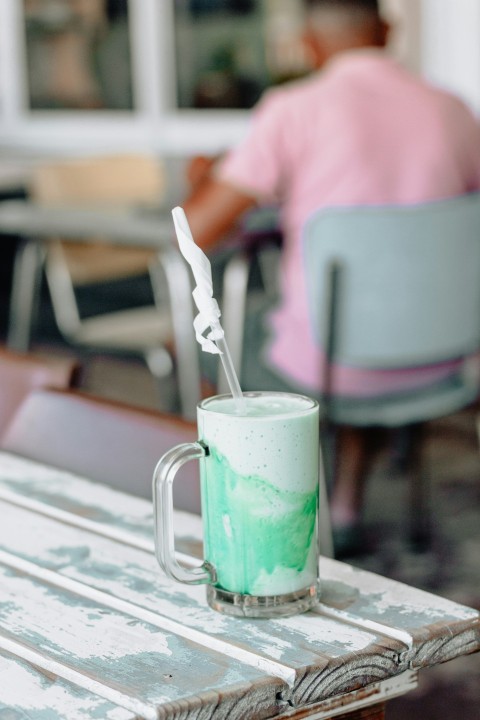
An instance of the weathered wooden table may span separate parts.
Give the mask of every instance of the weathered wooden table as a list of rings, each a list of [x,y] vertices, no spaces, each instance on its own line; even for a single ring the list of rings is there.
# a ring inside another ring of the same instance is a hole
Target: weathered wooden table
[[[282,620],[244,620],[222,616],[207,608],[204,588],[179,585],[166,578],[157,566],[153,553],[151,504],[77,477],[0,452],[0,718],[103,718],[113,720],[140,718],[180,719],[323,718],[383,718],[385,701],[416,686],[416,671],[480,649],[480,614],[471,609],[333,560],[321,560],[322,602],[316,611]],[[188,564],[199,554],[200,518],[179,513],[179,555]]]

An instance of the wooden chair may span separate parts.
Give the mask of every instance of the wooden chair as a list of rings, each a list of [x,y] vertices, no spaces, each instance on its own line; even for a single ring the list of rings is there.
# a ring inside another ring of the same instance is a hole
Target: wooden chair
[[[427,421],[453,413],[473,403],[480,395],[480,378],[470,360],[471,354],[480,351],[480,195],[473,194],[454,199],[412,206],[348,208],[317,211],[306,224],[304,234],[305,268],[313,333],[325,353],[323,415],[327,427],[344,426],[402,428],[407,439],[404,465],[410,480],[410,504],[407,523],[410,527],[410,538],[417,548],[429,543],[433,525],[429,510],[428,486],[420,461],[421,430]],[[362,399],[340,397],[335,391],[336,369],[339,365],[370,369],[404,369],[449,361],[463,360],[460,371],[453,377],[410,392],[400,392]]]
[[[165,451],[182,442],[194,442],[197,438],[196,425],[178,417],[140,408],[75,391],[40,390],[31,393],[20,407],[6,431],[1,444],[1,449],[57,467],[145,498],[150,498],[153,472],[157,462]],[[182,469],[174,489],[174,503],[177,508],[200,514],[200,494],[196,463],[190,463]]]
[[[45,271],[56,323],[60,331],[67,341],[81,347],[141,353],[152,374],[161,377],[169,374],[172,368],[170,354],[166,349],[172,338],[170,310],[167,304],[154,304],[109,312],[100,312],[86,316],[78,302],[78,291],[80,287],[148,274],[156,263],[157,256],[154,251],[141,248],[120,248],[99,237],[87,242],[62,242],[61,238],[52,238],[46,246]],[[74,159],[40,164],[33,171],[29,191],[33,201],[47,207],[63,205],[81,207],[124,208],[128,206],[158,206],[164,193],[164,179],[160,163],[153,157],[141,155],[117,155]],[[123,220],[119,212],[119,224]]]
[[[67,388],[77,383],[79,364],[76,359],[68,358],[39,356],[31,353],[19,353],[4,349],[0,349],[0,438],[17,410],[29,392],[35,389],[44,387]]]

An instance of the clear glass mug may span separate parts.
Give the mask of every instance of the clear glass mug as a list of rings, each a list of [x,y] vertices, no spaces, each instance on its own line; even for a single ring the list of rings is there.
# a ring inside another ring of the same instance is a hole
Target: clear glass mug
[[[199,403],[197,410],[198,442],[178,445],[166,453],[157,464],[153,478],[155,544],[157,560],[167,575],[180,582],[190,584],[207,583],[207,602],[213,609],[230,615],[254,617],[279,617],[306,611],[318,602],[319,409],[317,402],[307,397],[288,393],[256,392],[245,393],[246,413],[239,415],[231,395],[213,396]],[[201,495],[205,559],[201,567],[190,569],[180,566],[175,559],[173,516],[172,485],[179,468],[192,459],[200,459]]]

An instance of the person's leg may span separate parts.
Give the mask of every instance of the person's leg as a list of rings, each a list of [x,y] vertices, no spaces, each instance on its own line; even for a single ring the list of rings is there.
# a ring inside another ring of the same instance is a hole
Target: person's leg
[[[335,446],[334,480],[331,493],[330,506],[331,510],[332,524],[337,527],[344,527],[358,524],[363,504],[366,477],[370,462],[371,446],[367,430],[347,427],[339,427],[336,433]]]
[[[383,435],[375,428],[360,428],[343,426],[336,429],[333,471],[333,479],[329,501],[335,553],[335,557],[340,558],[352,556],[361,553],[365,547],[365,540],[362,525],[362,516],[366,489],[369,472],[376,453],[383,441]]]
[[[341,527],[358,524],[363,504],[366,474],[368,469],[370,447],[364,430],[356,428],[341,427],[336,431],[335,446],[334,477],[330,501],[332,524],[337,527]]]

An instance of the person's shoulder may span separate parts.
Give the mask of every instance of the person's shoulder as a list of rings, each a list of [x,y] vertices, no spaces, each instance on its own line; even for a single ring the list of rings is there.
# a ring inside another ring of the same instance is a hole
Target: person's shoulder
[[[442,105],[447,108],[448,108],[449,112],[465,119],[474,124],[478,125],[478,121],[472,109],[463,98],[451,90],[434,85],[430,85],[430,90],[432,94],[436,99],[437,103]]]
[[[397,74],[402,77],[406,86],[411,88],[412,93],[417,93],[417,100],[422,102],[424,107],[430,107],[437,112],[443,113],[446,116],[454,116],[462,117],[475,124],[478,124],[478,120],[469,104],[456,92],[437,83],[406,67],[399,61],[391,60],[391,66],[397,68]]]
[[[264,92],[258,104],[258,109],[265,111],[276,112],[287,112],[292,108],[296,107],[298,103],[305,99],[309,98],[311,94],[316,92],[318,84],[322,81],[319,73],[314,73],[299,79],[291,80],[269,88]]]

